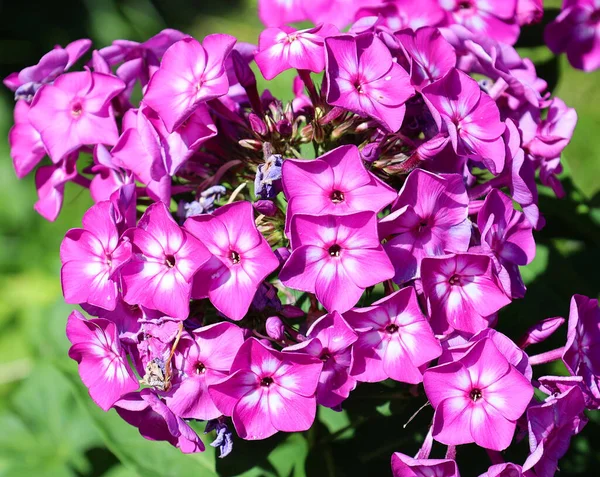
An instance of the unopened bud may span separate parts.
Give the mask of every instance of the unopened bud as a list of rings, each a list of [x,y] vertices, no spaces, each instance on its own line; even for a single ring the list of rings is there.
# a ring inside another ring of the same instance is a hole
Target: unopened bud
[[[258,115],[254,113],[250,113],[248,117],[249,122],[252,130],[259,135],[264,136],[266,135],[268,131],[267,127],[265,123]]]
[[[238,143],[242,147],[256,151],[261,151],[262,149],[262,142],[258,140],[252,139],[245,139],[238,141]]]
[[[266,319],[265,327],[267,335],[277,341],[283,340],[285,336],[285,328],[283,323],[279,317],[275,316],[272,316]]]

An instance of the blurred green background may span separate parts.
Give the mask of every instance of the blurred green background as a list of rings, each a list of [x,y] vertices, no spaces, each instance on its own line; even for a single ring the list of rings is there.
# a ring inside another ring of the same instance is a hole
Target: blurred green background
[[[403,423],[423,402],[401,400],[393,385],[361,385],[343,413],[321,410],[318,424],[309,433],[278,436],[265,442],[247,443],[236,440],[233,454],[226,460],[216,460],[210,446],[205,454],[185,457],[165,443],[147,442],[112,412],[104,413],[95,407],[77,378],[75,363],[67,358],[68,343],[63,332],[71,308],[61,302],[58,248],[66,229],[79,226],[82,214],[92,204],[87,192],[76,186],[67,187],[64,208],[56,223],[45,222],[32,208],[36,198],[33,176],[19,182],[13,173],[6,137],[12,122],[13,99],[9,91],[2,89],[0,96],[0,336],[0,476],[86,476],[120,477],[145,476],[329,476],[390,475],[389,460],[393,451],[415,454],[432,411],[426,409],[404,430]],[[555,58],[540,42],[540,26],[524,29],[521,53],[532,58],[554,93],[577,110],[580,119],[571,145],[566,149],[564,183],[568,196],[560,201],[544,188],[539,202],[549,225],[535,237],[539,245],[536,260],[522,271],[529,289],[526,299],[513,303],[501,316],[499,329],[515,338],[537,320],[551,316],[567,316],[571,296],[576,293],[597,296],[600,289],[600,72],[586,74],[571,69],[564,58]],[[261,27],[256,14],[256,0],[69,0],[16,2],[0,0],[0,77],[34,63],[55,44],[64,44],[86,36],[99,48],[119,38],[142,41],[168,26],[199,37],[215,32],[229,33],[241,40],[255,43]],[[599,415],[590,412],[590,425],[574,440],[568,456],[561,461],[562,475],[596,475],[600,459]],[[459,449],[458,459],[463,477],[479,474],[488,466],[485,453],[467,447]],[[292,74],[284,75],[269,87],[278,95],[289,99]],[[528,449],[525,441],[507,457],[521,464]],[[560,0],[546,1],[545,23],[556,15]],[[567,333],[563,328],[549,345],[561,346]],[[556,364],[541,371],[562,373]],[[433,449],[438,458],[441,449]]]

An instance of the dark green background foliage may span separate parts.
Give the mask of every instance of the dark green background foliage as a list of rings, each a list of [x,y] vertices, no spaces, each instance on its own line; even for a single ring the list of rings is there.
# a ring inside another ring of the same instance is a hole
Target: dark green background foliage
[[[425,397],[406,399],[405,388],[396,382],[359,386],[340,414],[321,408],[316,425],[305,434],[280,435],[263,442],[248,443],[236,439],[233,455],[218,461],[209,446],[205,454],[185,457],[167,444],[145,441],[113,412],[105,413],[95,407],[78,379],[75,363],[68,359],[64,328],[70,307],[61,302],[58,247],[66,229],[80,225],[81,216],[91,203],[88,193],[77,186],[67,187],[64,209],[56,223],[47,223],[31,209],[36,199],[32,176],[19,182],[13,174],[6,139],[0,140],[0,476],[70,477],[197,476],[379,476],[390,475],[389,460],[393,451],[415,454],[433,411],[428,407],[404,429],[407,418],[425,402]],[[522,271],[529,289],[526,299],[515,302],[501,313],[499,329],[515,339],[536,320],[552,316],[567,316],[570,298],[575,292],[595,297],[600,289],[600,72],[588,75],[571,69],[564,58],[555,58],[541,42],[541,27],[531,27],[522,34],[520,53],[533,59],[554,93],[576,108],[580,118],[573,141],[564,153],[566,199],[558,200],[546,189],[541,191],[540,205],[549,225],[535,236],[539,247],[535,261]],[[211,32],[231,33],[243,41],[256,42],[260,30],[255,0],[102,0],[0,1],[0,77],[34,63],[55,44],[64,44],[81,37],[90,37],[98,48],[118,38],[144,40],[166,27],[176,28],[200,38]],[[596,475],[600,460],[600,416],[590,412],[590,425],[573,441],[570,452],[560,465],[563,475]],[[489,463],[484,451],[465,445],[457,454],[463,477],[469,477],[483,472]],[[0,93],[0,135],[5,139],[12,120],[13,102],[9,91]],[[277,95],[290,99],[290,72],[268,87]],[[527,451],[526,438],[506,456],[521,464]],[[547,1],[546,23],[556,15],[559,0]],[[563,344],[566,332],[563,328],[542,350]],[[538,371],[563,373],[557,364]],[[441,457],[442,447],[434,447],[434,457]]]

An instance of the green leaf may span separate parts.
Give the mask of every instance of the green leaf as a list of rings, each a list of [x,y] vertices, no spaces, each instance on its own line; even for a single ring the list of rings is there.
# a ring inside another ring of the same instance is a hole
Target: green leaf
[[[65,370],[64,376],[70,381],[72,388],[80,403],[86,411],[102,437],[106,446],[125,465],[130,469],[145,477],[203,477],[216,477],[214,449],[206,443],[206,452],[190,455],[183,454],[166,442],[155,442],[144,439],[135,428],[123,421],[113,409],[106,413],[98,408],[88,395],[84,386],[79,381],[79,377]]]
[[[84,453],[91,448],[98,446],[101,441],[90,422],[78,406],[71,392],[70,383],[55,369],[47,363],[39,363],[31,374],[12,395],[9,408],[0,415],[0,463],[0,475],[12,476],[29,475],[55,477],[74,477],[77,473],[89,473],[91,466]]]

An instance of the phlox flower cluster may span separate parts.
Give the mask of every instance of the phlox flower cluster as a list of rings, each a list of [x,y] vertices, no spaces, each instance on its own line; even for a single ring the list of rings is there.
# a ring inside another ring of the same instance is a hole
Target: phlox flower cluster
[[[571,438],[586,424],[584,409],[600,409],[600,311],[596,300],[576,295],[571,304],[566,345],[558,350],[530,354],[528,348],[545,340],[566,321],[561,318],[544,319],[517,340],[493,330],[508,305],[527,294],[519,270],[535,257],[534,232],[545,225],[538,203],[536,178],[562,196],[560,154],[570,141],[577,119],[575,111],[550,94],[532,63],[513,48],[521,27],[541,17],[541,2],[533,0],[259,1],[259,15],[268,26],[252,46],[220,33],[199,40],[168,29],[142,43],[121,40],[92,52],[82,71],[68,71],[92,46],[87,39],[54,49],[36,64],[4,79],[15,92],[15,124],[10,132],[11,155],[19,178],[34,170],[39,199],[34,208],[49,221],[59,216],[67,181],[89,189],[95,203],[83,217],[82,228],[68,230],[60,250],[64,301],[82,306],[67,318],[70,352],[93,401],[104,410],[114,409],[146,439],[166,441],[188,454],[205,448],[189,421],[206,421],[223,457],[232,451],[234,439],[265,439],[279,432],[307,431],[314,423],[318,405],[340,411],[356,387],[392,379],[409,398],[429,404],[435,413],[417,457],[394,453],[391,466],[395,477],[419,475],[459,476],[454,446],[474,444],[493,452],[504,450],[528,433],[531,453],[523,463],[494,463],[485,475],[553,476]],[[269,81],[288,69],[297,71],[292,102],[286,103],[257,88],[256,71]],[[563,359],[570,376],[534,376],[532,365]],[[433,440],[449,447],[446,459],[429,459]],[[286,24],[310,19],[316,26],[300,31]]]

